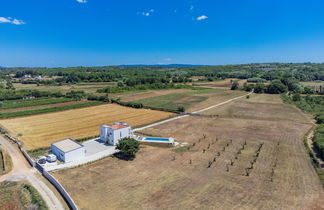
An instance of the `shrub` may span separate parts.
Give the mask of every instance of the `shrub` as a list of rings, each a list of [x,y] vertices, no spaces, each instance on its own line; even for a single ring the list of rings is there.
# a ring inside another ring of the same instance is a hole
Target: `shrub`
[[[232,83],[231,90],[235,90],[239,89],[239,85],[238,81],[233,81]]]
[[[247,79],[247,82],[256,83],[262,83],[266,82],[266,80],[258,77],[255,77]]]
[[[185,112],[185,108],[183,107],[179,107],[178,106],[177,111],[181,112]]]
[[[324,113],[320,113],[322,114],[317,114],[315,117],[316,123],[319,124],[324,124]]]
[[[116,149],[120,150],[120,151],[127,159],[132,158],[134,158],[136,154],[139,150],[139,142],[132,138],[124,138],[123,140],[122,138],[116,146]]]
[[[322,159],[324,159],[324,125],[321,125],[317,127],[315,131],[314,140],[314,145],[315,147]]]

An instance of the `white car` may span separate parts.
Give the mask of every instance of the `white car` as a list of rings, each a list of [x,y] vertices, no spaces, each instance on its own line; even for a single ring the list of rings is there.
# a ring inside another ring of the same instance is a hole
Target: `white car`
[[[54,154],[50,154],[46,156],[46,158],[47,162],[53,163],[51,162],[56,162],[57,158]]]

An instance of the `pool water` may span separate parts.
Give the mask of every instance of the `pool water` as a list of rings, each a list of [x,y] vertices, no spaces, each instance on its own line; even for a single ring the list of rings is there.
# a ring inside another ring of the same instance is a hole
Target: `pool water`
[[[159,138],[147,137],[149,138],[144,138],[144,140],[149,141],[159,141],[167,142],[171,141],[167,138]]]

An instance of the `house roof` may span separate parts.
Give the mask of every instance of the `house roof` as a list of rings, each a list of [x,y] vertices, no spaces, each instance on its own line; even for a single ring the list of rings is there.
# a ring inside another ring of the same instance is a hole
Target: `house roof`
[[[62,140],[52,143],[52,145],[53,145],[59,149],[64,152],[68,152],[79,148],[83,147],[83,145],[73,140],[73,139],[68,138],[63,140]]]
[[[123,128],[129,127],[129,125],[117,124],[105,124],[107,125],[102,125],[102,126],[110,128],[114,130],[122,129]]]

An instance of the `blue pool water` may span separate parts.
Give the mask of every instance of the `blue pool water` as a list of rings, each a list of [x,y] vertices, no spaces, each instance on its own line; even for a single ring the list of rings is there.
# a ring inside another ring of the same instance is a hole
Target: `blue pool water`
[[[144,138],[144,140],[151,141],[158,141],[169,142],[169,139],[167,138],[159,138],[147,137],[149,138]]]

